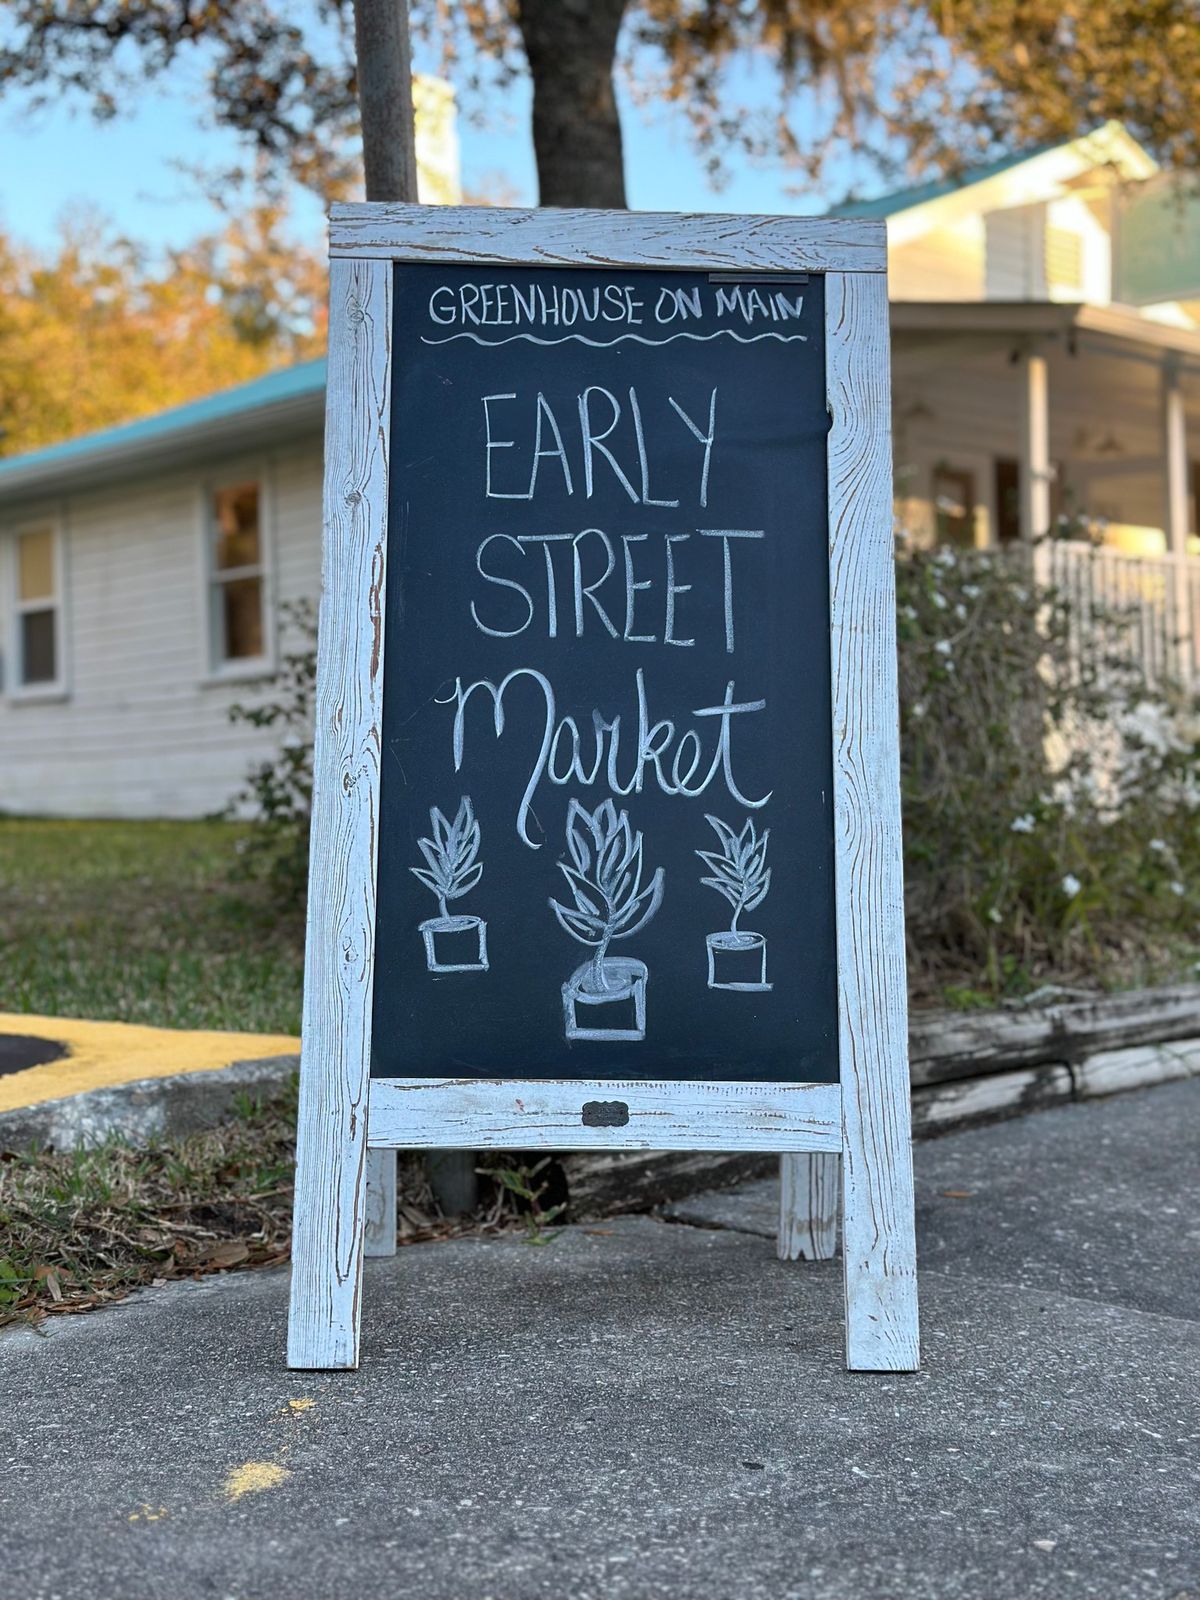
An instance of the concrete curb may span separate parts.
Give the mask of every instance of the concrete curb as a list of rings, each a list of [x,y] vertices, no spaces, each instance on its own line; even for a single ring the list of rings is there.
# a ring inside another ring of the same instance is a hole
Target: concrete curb
[[[137,1081],[39,1104],[0,1115],[0,1149],[22,1149],[37,1145],[63,1149],[98,1143],[114,1133],[132,1140],[203,1130],[227,1113],[239,1093],[264,1093],[281,1087],[300,1065],[297,1054],[236,1062],[222,1069]],[[916,1087],[913,1094],[913,1136],[924,1139],[1058,1105],[1103,1097],[1200,1075],[1200,1037],[1095,1052],[1071,1063],[1062,1061]],[[752,1153],[638,1152],[570,1153],[563,1159],[575,1214],[592,1216],[662,1204],[766,1175],[774,1166],[774,1158]]]
[[[97,1144],[114,1135],[134,1140],[199,1131],[216,1123],[229,1111],[238,1093],[265,1093],[283,1086],[299,1066],[298,1054],[239,1061],[222,1068],[133,1081],[9,1111],[0,1116],[0,1149],[18,1150],[38,1146],[64,1149]]]

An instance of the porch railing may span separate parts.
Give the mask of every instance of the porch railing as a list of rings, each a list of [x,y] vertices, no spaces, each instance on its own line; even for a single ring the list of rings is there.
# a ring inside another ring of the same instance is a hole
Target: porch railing
[[[1049,540],[1034,548],[1034,570],[1040,581],[1055,586],[1069,603],[1071,642],[1078,659],[1115,661],[1139,667],[1151,683],[1169,680],[1200,686],[1200,559],[1190,558],[1184,563],[1169,557],[1143,557],[1084,542]]]

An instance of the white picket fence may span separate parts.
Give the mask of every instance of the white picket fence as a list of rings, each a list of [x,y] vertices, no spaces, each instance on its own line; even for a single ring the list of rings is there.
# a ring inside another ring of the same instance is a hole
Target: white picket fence
[[[1140,666],[1151,683],[1171,680],[1200,687],[1200,558],[1191,558],[1182,564],[1170,558],[1147,558],[1084,542],[1049,540],[1037,546],[1032,556],[1037,579],[1056,588],[1068,602],[1072,645],[1079,660],[1118,660]],[[1184,596],[1178,597],[1178,585],[1184,584]]]

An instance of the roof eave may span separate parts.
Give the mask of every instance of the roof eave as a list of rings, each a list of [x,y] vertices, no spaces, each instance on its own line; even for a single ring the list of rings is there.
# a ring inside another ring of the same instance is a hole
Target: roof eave
[[[1200,363],[1200,329],[1191,330],[1153,321],[1135,310],[1114,306],[1093,306],[1080,303],[1024,301],[894,301],[890,308],[892,333],[957,334],[994,333],[999,336],[1062,336],[1075,333],[1116,341],[1153,357],[1177,355]]]
[[[68,460],[30,458],[26,464],[18,460],[7,463],[0,481],[0,507],[6,511],[26,503],[53,498],[82,487],[89,489],[110,486],[151,469],[158,473],[201,464],[220,456],[259,448],[301,428],[319,430],[324,412],[324,388],[268,400],[251,410],[195,422],[178,432],[163,436],[98,442],[95,449],[82,451]]]

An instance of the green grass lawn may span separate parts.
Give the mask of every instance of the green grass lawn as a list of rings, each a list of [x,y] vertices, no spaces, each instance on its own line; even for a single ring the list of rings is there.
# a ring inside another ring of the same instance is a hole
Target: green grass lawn
[[[238,880],[239,847],[248,832],[246,826],[219,822],[75,822],[0,817],[0,1010],[113,1020],[173,1027],[292,1033],[300,1032],[303,926],[299,908],[279,908],[262,885]]]

